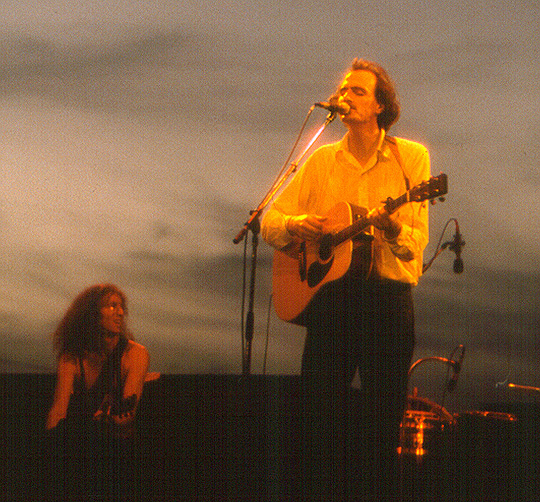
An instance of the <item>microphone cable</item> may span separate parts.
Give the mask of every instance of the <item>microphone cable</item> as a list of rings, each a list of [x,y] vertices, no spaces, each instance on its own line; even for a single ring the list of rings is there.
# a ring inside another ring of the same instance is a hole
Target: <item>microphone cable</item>
[[[450,218],[446,223],[440,235],[435,252],[431,259],[426,263],[423,264],[422,273],[424,274],[431,266],[437,257],[441,254],[443,250],[452,245],[451,241],[443,244],[442,243],[443,238],[447,230],[449,224],[453,221],[457,228],[459,228],[457,218]]]

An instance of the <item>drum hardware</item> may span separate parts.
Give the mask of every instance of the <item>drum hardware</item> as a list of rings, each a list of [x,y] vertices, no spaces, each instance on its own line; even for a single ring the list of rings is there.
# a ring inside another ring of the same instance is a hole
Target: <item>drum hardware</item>
[[[414,455],[418,460],[439,447],[443,441],[444,437],[448,436],[453,429],[456,422],[454,416],[448,412],[445,408],[434,402],[426,398],[419,397],[415,395],[409,395],[407,401],[407,407],[400,428],[400,445],[397,452],[402,455]]]
[[[438,447],[443,443],[443,439],[448,436],[455,426],[456,422],[455,417],[442,406],[431,400],[417,396],[419,391],[415,388],[412,393],[407,399],[407,405],[400,428],[400,445],[397,452],[402,455],[414,455],[418,460]],[[412,374],[419,365],[428,362],[436,362],[446,364],[452,371],[452,377],[447,380],[445,392],[450,392],[455,388],[464,356],[465,350],[464,345],[459,345],[455,350],[460,350],[460,354],[457,360],[435,356],[419,359],[411,365],[408,374],[409,381]]]
[[[474,458],[482,462],[490,462],[496,465],[504,460],[511,451],[510,446],[515,435],[518,420],[516,416],[510,413],[491,411],[480,411],[475,410],[462,412],[456,415],[456,426],[455,443],[456,451],[465,452],[469,458]]]

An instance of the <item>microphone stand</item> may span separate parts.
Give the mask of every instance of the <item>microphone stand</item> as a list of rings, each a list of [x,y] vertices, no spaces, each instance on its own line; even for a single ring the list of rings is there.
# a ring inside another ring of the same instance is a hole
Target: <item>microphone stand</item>
[[[508,382],[508,380],[504,381],[506,382],[500,382],[495,385],[495,387],[506,387],[510,389],[514,389],[533,393],[540,393],[540,388],[532,386],[521,385]]]
[[[250,275],[249,302],[246,316],[245,331],[242,338],[242,373],[245,377],[251,374],[251,358],[254,327],[254,307],[255,287],[257,260],[258,236],[260,232],[260,217],[265,208],[287,180],[296,170],[298,165],[318,138],[319,138],[326,128],[336,117],[335,112],[331,112],[327,117],[325,122],[316,132],[298,158],[289,165],[288,169],[282,168],[281,173],[256,209],[250,212],[250,217],[233,240],[233,244],[237,244],[243,240],[247,232],[252,231],[253,235],[252,240],[251,268]],[[313,105],[308,112],[308,117],[314,109],[316,105]]]
[[[450,218],[446,223],[440,236],[437,246],[436,250],[433,256],[428,262],[423,264],[422,274],[426,273],[433,263],[438,256],[447,248],[455,252],[455,244],[451,241],[446,242],[442,244],[442,239],[450,223],[454,222],[458,230],[458,223],[456,218]],[[454,269],[455,273],[460,273],[455,270]],[[453,267],[456,267],[455,263]],[[463,266],[461,263],[461,267]]]
[[[410,378],[415,368],[421,364],[430,361],[440,362],[447,365],[451,368],[456,368],[456,361],[444,357],[434,356],[418,359],[409,369],[408,374],[408,378]]]
[[[438,362],[448,366],[450,368],[455,372],[459,373],[461,367],[464,351],[464,345],[460,345],[456,348],[462,350],[461,360],[459,361],[452,359],[453,355],[449,358],[441,357],[437,356],[433,356],[422,358],[418,360],[410,366],[407,377],[408,377],[408,384],[410,383],[410,379],[412,374],[417,367],[422,364],[430,361],[433,362]],[[441,407],[444,403],[444,398],[448,389],[448,381],[446,387],[441,400]]]

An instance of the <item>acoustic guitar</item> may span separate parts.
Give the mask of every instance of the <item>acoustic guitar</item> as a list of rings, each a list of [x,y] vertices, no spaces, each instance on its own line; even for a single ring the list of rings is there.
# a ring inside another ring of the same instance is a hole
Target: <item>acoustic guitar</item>
[[[368,277],[372,267],[372,244],[373,236],[365,231],[370,225],[366,210],[344,202],[335,205],[326,216],[325,224],[325,232],[319,241],[298,241],[274,253],[273,266],[273,303],[277,314],[281,319],[295,324],[304,325],[304,312],[322,287],[341,278],[353,268],[355,273]],[[390,215],[404,204],[442,198],[448,191],[447,174],[440,174],[412,188],[396,199],[388,198],[383,207]]]

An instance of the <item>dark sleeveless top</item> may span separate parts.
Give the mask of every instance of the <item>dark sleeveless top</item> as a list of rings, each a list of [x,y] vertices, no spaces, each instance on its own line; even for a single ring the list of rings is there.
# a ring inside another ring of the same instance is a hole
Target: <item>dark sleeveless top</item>
[[[117,412],[121,409],[123,401],[124,380],[121,374],[121,358],[128,344],[128,339],[120,338],[116,347],[105,362],[97,379],[91,388],[87,388],[86,379],[82,358],[79,356],[80,376],[74,382],[74,390],[70,400],[66,419],[73,424],[85,428],[91,427],[96,428],[96,421],[93,416],[103,404],[107,397],[112,412]]]

